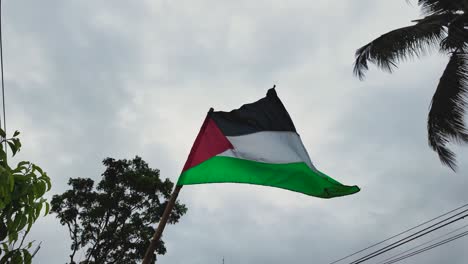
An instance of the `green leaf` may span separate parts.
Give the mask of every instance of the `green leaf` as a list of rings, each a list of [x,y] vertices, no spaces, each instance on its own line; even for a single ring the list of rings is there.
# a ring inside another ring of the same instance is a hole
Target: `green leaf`
[[[6,243],[2,243],[2,247],[5,252],[8,252],[9,251],[8,246],[9,245],[5,242]]]
[[[18,152],[20,151],[21,145],[20,140],[17,138],[13,138],[9,140],[8,139],[8,144],[12,150],[13,154],[13,156]]]
[[[37,203],[37,206],[35,210],[35,219],[37,219],[39,217],[41,209],[42,209],[43,203],[39,203],[38,205]]]
[[[19,139],[18,138],[14,138],[13,140],[15,144],[17,147],[18,151],[19,151],[22,145]]]
[[[45,191],[49,191],[51,188],[51,182],[49,177],[45,174],[43,174],[43,177],[42,175],[41,179],[46,182],[47,186],[47,190]]]
[[[32,172],[30,172],[25,175],[23,175],[32,181],[34,181],[34,183],[37,179],[37,175],[31,171]]]
[[[16,145],[12,142],[11,141],[7,141],[8,144],[13,153],[13,155],[14,157],[17,151],[18,150]]]
[[[18,240],[18,233],[16,232],[10,232],[8,235],[8,239],[9,243],[11,243],[17,240]]]
[[[0,264],[7,264],[10,258],[14,255],[15,251],[9,251],[8,253],[3,256],[0,260]],[[7,249],[8,251],[8,248]]]
[[[24,260],[24,264],[31,264],[32,260],[32,257],[28,250],[24,249],[23,248]]]
[[[15,216],[13,223],[11,227],[12,230],[15,230],[20,231],[18,230],[17,229],[21,221],[22,216],[22,212],[20,211],[18,211]]]
[[[27,217],[25,214],[23,214],[20,222],[17,229],[20,230],[22,230],[25,226],[27,223],[28,218]]]
[[[35,196],[35,192],[36,192],[33,184],[32,193],[31,191],[28,195],[28,200],[29,204],[33,204],[34,202]]]
[[[2,165],[5,165],[6,163],[6,156],[7,158],[5,151],[3,149],[3,144],[0,143],[0,161],[2,161]]]
[[[34,164],[32,164],[34,170],[37,170],[42,176],[44,174],[43,170],[38,166]]]
[[[34,220],[34,215],[32,214],[31,213],[28,217],[28,226],[26,232],[28,233],[30,230],[32,226],[32,223],[33,225],[35,218]]]
[[[6,134],[4,130],[0,128],[0,137],[5,138],[6,136]]]
[[[17,167],[22,167],[26,165],[29,165],[31,163],[27,161],[22,161],[18,163]]]
[[[9,230],[9,231],[13,230],[12,226],[13,224],[13,222],[11,218],[8,216],[11,216],[7,213],[8,215],[4,218],[6,218],[6,222],[7,230]]]
[[[16,130],[13,135],[13,137],[17,137],[19,134],[20,136],[20,132]]]
[[[46,190],[46,184],[42,181],[40,181],[36,183],[35,186],[36,191],[35,196],[37,198],[39,198],[43,196]]]
[[[49,213],[50,207],[49,203],[47,202],[45,202],[45,212],[44,216],[45,216]]]
[[[1,220],[0,222],[0,241],[2,241],[7,237],[8,231],[7,232],[7,227]]]
[[[15,184],[15,180],[13,175],[7,175],[9,176],[10,192],[13,192]]]
[[[12,258],[11,263],[14,264],[22,264],[23,262],[23,260],[21,252],[18,250],[16,250]]]

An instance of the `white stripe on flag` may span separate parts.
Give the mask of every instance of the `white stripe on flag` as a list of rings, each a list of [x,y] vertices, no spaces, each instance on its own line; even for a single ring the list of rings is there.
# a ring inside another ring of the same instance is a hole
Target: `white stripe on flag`
[[[303,162],[307,164],[312,170],[316,170],[299,136],[296,132],[272,131],[264,131],[240,136],[227,137],[228,139],[235,148],[226,151],[218,155],[250,160],[267,163],[288,163]]]

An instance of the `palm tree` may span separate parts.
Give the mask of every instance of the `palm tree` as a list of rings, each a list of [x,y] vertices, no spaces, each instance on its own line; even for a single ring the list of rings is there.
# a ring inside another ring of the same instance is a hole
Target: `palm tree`
[[[418,4],[422,10],[423,18],[412,21],[413,25],[391,31],[379,37],[356,51],[356,58],[353,73],[363,80],[368,69],[368,62],[375,64],[380,68],[391,73],[401,61],[423,55],[432,48],[437,48],[442,52],[450,56],[449,62],[440,79],[431,103],[427,121],[428,141],[431,148],[438,153],[441,162],[456,171],[456,154],[447,147],[448,143],[468,143],[468,131],[464,121],[464,112],[468,102],[466,97],[468,90],[468,0],[418,0]]]

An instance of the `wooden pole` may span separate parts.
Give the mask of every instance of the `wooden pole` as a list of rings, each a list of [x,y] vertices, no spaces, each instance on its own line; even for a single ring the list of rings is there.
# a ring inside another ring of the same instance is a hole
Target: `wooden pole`
[[[157,244],[161,237],[170,215],[174,206],[179,193],[182,187],[182,185],[177,185],[174,190],[166,207],[162,217],[150,243],[145,254],[142,264],[150,264],[153,258],[153,255],[156,248]]]

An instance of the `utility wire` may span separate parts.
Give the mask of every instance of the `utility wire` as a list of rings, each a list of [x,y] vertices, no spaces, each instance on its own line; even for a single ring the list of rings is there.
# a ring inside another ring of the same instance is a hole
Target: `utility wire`
[[[383,263],[386,264],[390,264],[395,263],[410,257],[420,254],[424,252],[432,249],[445,244],[463,237],[468,235],[468,231],[466,231],[454,236],[424,248],[414,252],[388,262]]]
[[[435,238],[424,243],[409,249],[391,257],[383,260],[376,264],[384,264],[395,259],[400,256],[405,254],[430,243],[438,240],[454,233],[467,227],[468,227],[468,223],[467,225],[465,225],[452,231],[441,236],[439,236]]]
[[[418,238],[435,231],[441,228],[468,217],[468,213],[451,221],[440,226],[436,227],[421,234],[420,233],[424,231],[450,219],[458,215],[467,211],[468,211],[468,210],[466,210],[462,212],[441,221],[429,227],[415,233],[409,236],[391,244],[372,253],[358,259],[350,263],[351,264],[358,264],[373,258],[391,250],[405,244],[410,242]]]
[[[440,218],[459,210],[463,208],[468,206],[468,203],[464,205],[454,209],[450,211],[431,219],[416,226],[411,228],[404,231],[372,245],[358,251],[354,253],[348,255],[340,259],[334,261],[328,264],[334,264],[341,261],[358,254],[369,249],[384,243],[392,239],[402,235],[413,230],[429,223]]]
[[[2,95],[3,107],[3,129],[6,135],[6,124],[5,97],[4,80],[3,51],[2,27],[2,1],[0,0],[0,60],[1,80]],[[5,152],[7,155],[7,145],[6,136],[5,139]],[[0,128],[1,126],[1,121],[0,123]]]
[[[3,61],[2,46],[1,48],[2,44],[1,37],[2,36],[1,19],[1,8],[2,4],[1,0],[0,1],[0,62],[2,66],[1,68],[3,69]],[[1,123],[2,125],[1,118],[1,114],[0,117],[0,128],[2,128],[2,127]],[[1,75],[2,80],[2,84],[3,82],[3,73],[1,74],[2,76]],[[0,137],[0,139],[5,139],[2,137]],[[6,145],[5,148],[6,150]]]

